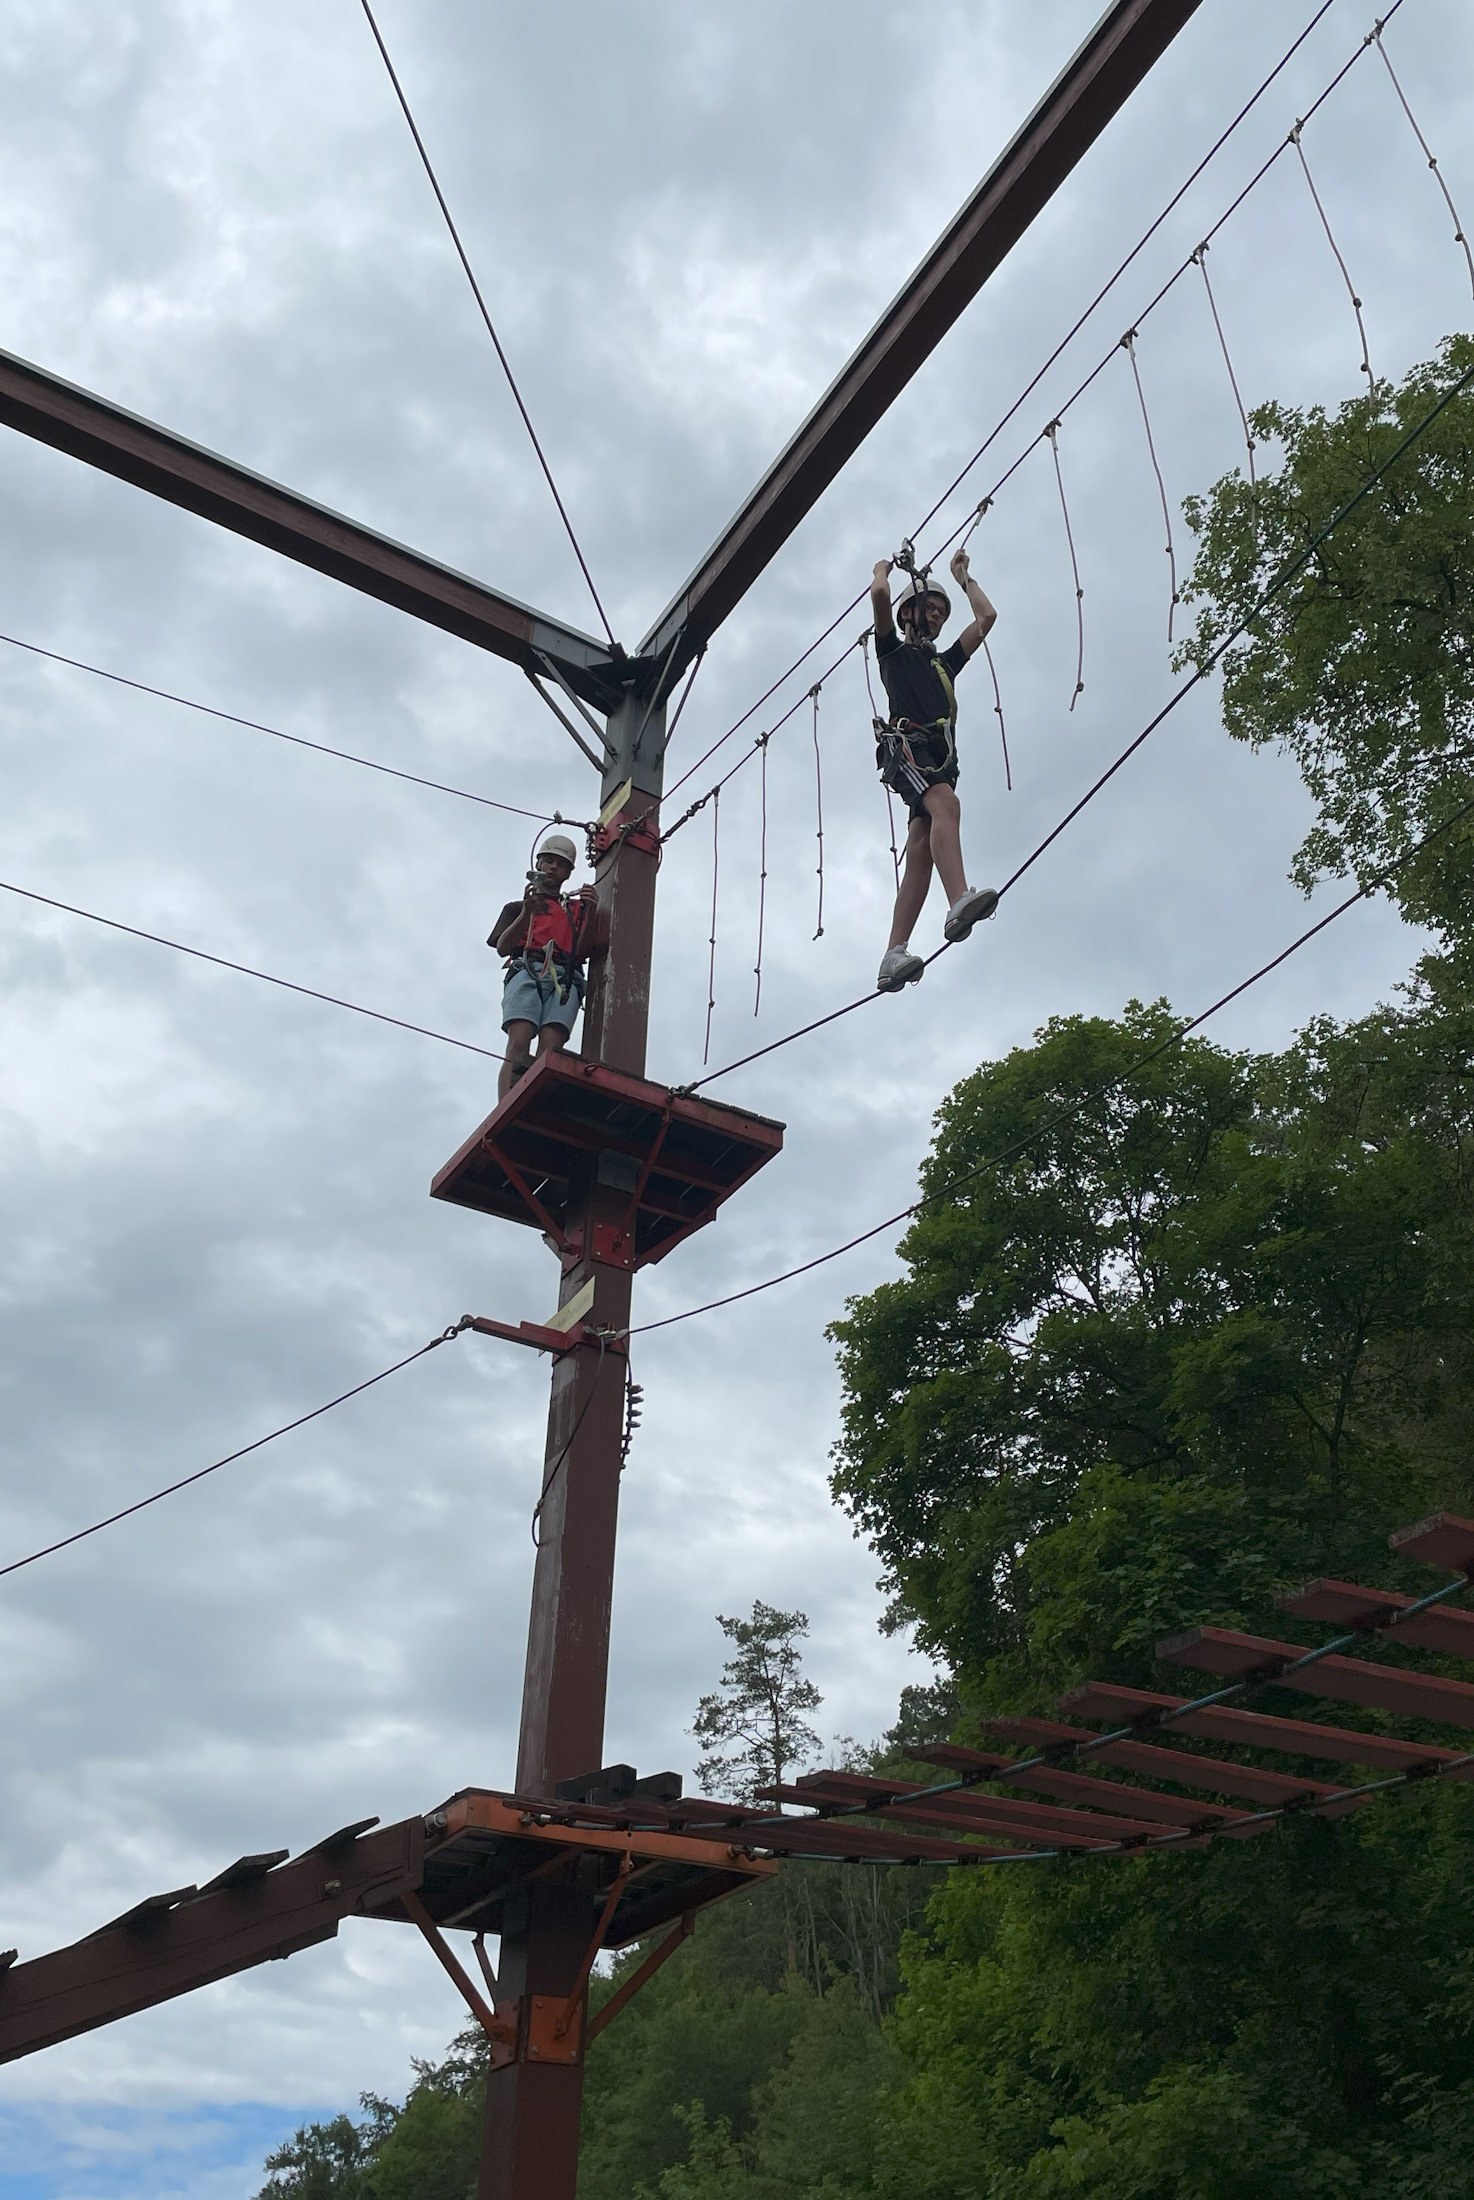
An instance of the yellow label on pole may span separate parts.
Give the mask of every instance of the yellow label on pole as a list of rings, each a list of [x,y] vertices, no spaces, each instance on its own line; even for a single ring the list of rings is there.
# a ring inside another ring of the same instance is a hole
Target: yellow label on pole
[[[632,792],[632,780],[626,779],[605,804],[599,815],[598,821],[599,827],[605,827],[615,819],[624,807]]]
[[[541,1326],[566,1333],[581,1322],[592,1309],[595,1296],[595,1280],[591,1275],[579,1290]]]

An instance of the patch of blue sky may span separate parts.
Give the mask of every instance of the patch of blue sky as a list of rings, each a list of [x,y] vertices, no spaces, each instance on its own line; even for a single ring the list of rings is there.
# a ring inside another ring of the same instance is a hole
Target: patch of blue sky
[[[178,2110],[50,2102],[34,2109],[0,2104],[0,2200],[252,2200],[262,2187],[264,2158],[304,2123],[334,2112],[313,2107],[295,2109],[268,2103],[201,2104]]]

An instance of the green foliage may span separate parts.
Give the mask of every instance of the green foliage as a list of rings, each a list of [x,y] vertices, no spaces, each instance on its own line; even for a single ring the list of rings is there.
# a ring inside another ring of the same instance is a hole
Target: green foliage
[[[441,2064],[414,2060],[415,2082],[402,2108],[370,2094],[360,2098],[368,2120],[356,2126],[347,2115],[299,2129],[294,2139],[272,2154],[265,2165],[269,2174],[257,2200],[469,2200],[475,2189],[482,2129],[485,2079],[484,2055],[478,2031],[460,2033]]]
[[[1459,1491],[1470,1327],[1468,1027],[1461,1018],[1380,1014],[1347,1031],[1317,1024],[1284,1057],[1253,1059],[1194,1040],[1124,1074],[1176,1027],[1166,1007],[1131,1004],[1122,1020],[1057,1018],[1027,1047],[963,1080],[941,1109],[922,1188],[933,1195],[901,1245],[908,1274],[855,1302],[834,1329],[846,1394],[832,1486],[885,1560],[899,1619],[912,1619],[972,1701],[1035,1709],[1084,1666],[1142,1682],[1156,1635],[1202,1619],[1265,1619],[1273,1592],[1299,1575],[1386,1563],[1381,1539],[1435,1490]],[[1114,1584],[1106,1611],[1089,1583],[1092,1569]],[[1037,1133],[1001,1167],[984,1164]],[[1061,1603],[1060,1566],[1075,1586]]]
[[[802,1715],[819,1707],[823,1700],[816,1686],[803,1675],[801,1641],[809,1630],[805,1613],[780,1611],[756,1599],[749,1620],[718,1616],[719,1627],[736,1648],[736,1655],[727,1661],[717,1690],[701,1697],[691,1731],[704,1750],[696,1775],[703,1787],[747,1799],[782,1783],[816,1753],[820,1739]]]
[[[1320,816],[1296,859],[1295,876],[1307,888],[1318,875],[1352,873],[1365,884],[1474,795],[1474,389],[1457,395],[1224,658],[1223,715],[1229,733],[1257,747],[1275,744],[1294,755]],[[1398,386],[1379,385],[1375,410],[1360,396],[1331,413],[1266,404],[1251,417],[1257,439],[1281,447],[1284,464],[1254,489],[1236,472],[1184,506],[1199,548],[1183,597],[1204,607],[1182,660],[1202,665],[1278,571],[1302,550],[1474,362],[1474,338],[1455,336]],[[1465,821],[1399,874],[1391,887],[1409,918],[1433,926],[1450,943],[1467,938],[1474,874],[1474,825]]]

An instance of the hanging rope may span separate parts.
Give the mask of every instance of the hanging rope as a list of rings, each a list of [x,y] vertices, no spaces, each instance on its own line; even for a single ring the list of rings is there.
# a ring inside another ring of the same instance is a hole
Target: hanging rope
[[[992,679],[995,697],[994,710],[998,720],[1005,770],[1006,790],[1012,792],[1011,767],[1006,735],[1006,727],[997,672],[986,635],[983,640],[983,649]]]
[[[721,787],[717,786],[711,796],[713,815],[713,867],[708,1000],[707,1004],[703,1066],[709,1061],[710,1034],[714,1004],[714,985],[719,869],[719,806]]]
[[[757,955],[755,975],[754,1019],[758,1016],[760,1004],[765,921],[767,814],[767,751],[769,736],[765,734],[760,738],[761,756],[760,791],[760,868]]]
[[[1175,611],[1180,600],[1169,502],[1161,469],[1157,455],[1136,353],[1136,329],[1128,331],[1121,341],[1130,363],[1143,421],[1149,455],[1159,493],[1166,533],[1166,554],[1168,558],[1171,582],[1168,622],[1168,641],[1170,649],[1174,640]]]
[[[1462,247],[1470,275],[1471,290],[1474,290],[1474,253],[1465,234],[1459,214],[1436,158],[1433,154],[1408,102],[1396,73],[1382,43],[1383,23],[1377,23],[1366,42],[1375,44],[1387,71],[1400,104],[1439,187],[1453,221],[1455,241]]]
[[[890,850],[892,857],[896,891],[900,890],[901,870],[897,839],[892,791],[885,782],[881,782],[887,804]],[[863,662],[866,687],[872,714],[872,725],[878,728],[883,722],[878,711],[872,682],[869,651],[870,629],[866,629],[859,638]]]
[[[813,742],[816,776],[816,803],[818,858],[817,870],[818,888],[817,927],[813,937],[815,941],[823,936],[824,864],[824,842],[822,804],[822,771],[819,738],[819,700],[822,683],[817,683],[808,691],[813,709]]]
[[[1044,432],[1050,444],[1074,581],[1077,617],[1077,676],[1069,707],[1071,714],[1084,687],[1083,676],[1084,628],[1083,623],[1083,592],[1062,474],[1058,449],[1058,430],[1061,422],[1057,418],[1048,424]]]
[[[1344,258],[1336,241],[1305,156],[1302,141],[1303,120],[1297,120],[1288,141],[1295,148],[1309,189],[1327,239],[1341,273],[1355,313],[1362,349],[1361,368],[1368,378],[1369,392],[1375,392],[1375,379],[1370,361],[1361,300],[1356,291]]]
[[[1256,443],[1242,397],[1205,261],[1210,246],[1206,240],[1196,248],[1192,258],[1202,276],[1220,348],[1241,422],[1246,445],[1250,487],[1257,504],[1257,484],[1255,466]]]

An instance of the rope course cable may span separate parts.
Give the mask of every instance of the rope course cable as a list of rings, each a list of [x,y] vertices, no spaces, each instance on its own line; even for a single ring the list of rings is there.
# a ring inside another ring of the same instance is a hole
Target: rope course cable
[[[1257,494],[1255,462],[1256,442],[1243,400],[1207,267],[1209,244],[1206,239],[1192,255],[1201,272],[1215,329],[1244,434],[1251,494]]]
[[[1038,1140],[1080,1114],[1092,1101],[1105,1097],[1176,1046],[1284,964],[1355,906],[1368,899],[1439,839],[1474,814],[1473,797],[1419,839],[1393,863],[1362,884],[1264,964],[1115,1075],[998,1152],[900,1210],[835,1247],[772,1277],[692,1308],[630,1328],[628,1335],[651,1333],[735,1304],[818,1269],[948,1198],[965,1185],[1023,1153]]]
[[[711,1028],[714,1006],[714,989],[718,900],[719,866],[719,806],[721,789],[719,785],[712,795],[713,834],[712,839],[712,882],[711,927],[709,947],[709,978],[703,1059],[703,1065],[709,1058]]]
[[[255,731],[281,741],[389,777],[502,812],[553,824],[571,822],[556,811],[551,816],[502,802],[304,737],[150,684],[5,633],[0,633],[0,643],[40,658],[240,728]]]
[[[17,1572],[93,1536],[187,1488],[254,1453],[369,1390],[461,1334],[469,1324],[465,1316],[417,1350],[333,1398],[233,1452],[79,1530],[0,1567],[0,1578]]]
[[[982,644],[993,687],[995,699],[994,710],[998,720],[1005,772],[1006,791],[1012,792],[1011,766],[1008,748],[1006,726],[997,671],[988,639],[985,635]],[[892,842],[894,853],[894,834]]]
[[[1003,432],[1186,195],[1251,114],[1336,2],[1323,0],[1312,17],[1138,239],[960,471],[910,533],[913,539],[933,520]],[[673,794],[750,721],[864,601],[867,591],[862,590],[721,736],[704,751],[668,791]],[[1307,111],[1305,120],[1314,114],[1358,56],[1353,58]],[[1382,20],[1384,27],[1404,2],[1394,0]],[[1261,174],[1278,159],[1286,147],[1278,146]]]
[[[1073,713],[1079,695],[1084,691],[1083,670],[1084,643],[1083,592],[1058,449],[1058,431],[1060,422],[1057,418],[1046,427],[1044,434],[1050,445],[1073,577],[1077,625],[1077,675],[1068,710]]]
[[[966,1791],[993,1780],[1008,1785],[1022,1773],[1054,1767],[1141,1737],[1139,1727],[1129,1724],[1022,1758],[968,1770],[951,1779],[897,1792],[913,1809],[938,1796]],[[1354,1628],[1266,1672],[1252,1674],[1176,1706],[1168,1717],[1175,1722],[1281,1685],[1284,1680],[1348,1649],[1364,1649],[1366,1632]],[[1234,1818],[1234,1831],[1277,1819],[1291,1810],[1323,1810],[1352,1796],[1376,1792],[1429,1776],[1433,1769],[1447,1775],[1474,1763],[1474,1751],[1432,1766],[1423,1765],[1352,1788],[1335,1790],[1307,1805],[1300,1799]],[[1470,1588],[1470,1579],[1461,1575],[1403,1607],[1384,1622],[1389,1631]],[[1180,1846],[1198,1839],[1198,1828],[1188,1826],[1133,1844],[1133,1853]],[[1118,1854],[1122,1844],[1112,1843],[1077,1852],[1038,1851],[995,1859],[999,1861],[1036,1861],[1049,1854]],[[825,1819],[841,1820],[870,1814],[869,1800],[826,1807]],[[782,1815],[744,1820],[744,1838],[769,1826],[794,1822]]]
[[[378,24],[368,0],[360,2],[449,233],[514,400],[611,647],[615,647],[615,637],[566,508],[501,341]]]
[[[759,1014],[761,993],[763,949],[764,945],[767,868],[767,756],[768,735],[761,736],[760,816],[760,863],[758,903],[757,951],[754,973],[755,977],[754,1018]]]
[[[1340,271],[1355,314],[1362,350],[1361,368],[1367,377],[1369,392],[1375,392],[1375,378],[1370,360],[1361,299],[1356,290],[1344,257],[1337,242],[1311,172],[1302,143],[1303,122],[1297,120],[1290,134],[1289,142],[1294,146],[1308,187],[1327,239]]]
[[[819,734],[819,702],[822,683],[816,683],[808,693],[813,709],[812,732],[816,779],[817,863],[818,897],[815,941],[823,937],[824,883],[824,846],[822,780],[822,769]]]
[[[900,892],[901,868],[896,836],[894,803],[891,787],[882,780],[881,784],[885,797],[888,817],[889,841],[896,891]],[[882,722],[878,709],[872,681],[869,650],[870,630],[866,629],[858,639],[862,653],[866,689],[871,711],[872,724],[878,727]]]
[[[1433,406],[1404,435],[1354,494],[1314,533],[1300,551],[1279,570],[1232,629],[1224,635],[1211,655],[1191,674],[999,888],[999,900],[1013,888],[1195,688],[1203,683],[1237,640],[1313,558],[1321,546],[1343,524],[1441,414],[1474,380],[1474,368],[1470,368],[1452,382]],[[849,1014],[881,996],[876,991],[861,996],[680,1089],[693,1091],[753,1062]],[[928,966],[948,950],[944,946],[927,959]]]
[[[200,949],[1,879],[0,892],[79,918],[133,938],[164,947],[194,959],[355,1014],[498,1062],[505,1058],[499,1053],[441,1032]]]
[[[1376,45],[1403,111],[1436,180],[1454,224],[1455,241],[1462,247],[1471,282],[1471,292],[1474,292],[1474,256],[1457,209],[1437,159],[1432,152],[1411,108],[1395,70],[1382,42],[1383,23],[1377,23],[1368,39]]]
[[[1173,646],[1175,613],[1180,600],[1170,507],[1161,467],[1159,462],[1136,352],[1136,330],[1132,329],[1120,340],[1129,360],[1144,427],[1149,457],[1159,494],[1166,534],[1166,553],[1169,563],[1171,586],[1167,627],[1169,649]]]

